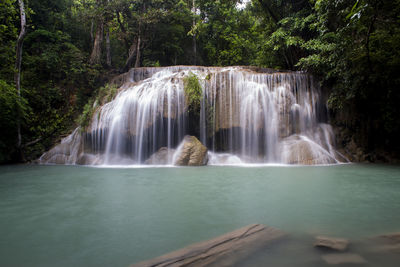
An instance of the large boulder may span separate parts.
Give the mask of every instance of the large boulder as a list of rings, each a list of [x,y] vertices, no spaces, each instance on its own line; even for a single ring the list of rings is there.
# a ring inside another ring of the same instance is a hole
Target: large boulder
[[[293,135],[283,140],[281,149],[282,149],[283,162],[289,164],[313,165],[316,164],[331,164],[336,163],[335,157],[328,152],[328,151],[318,144],[309,138],[305,136],[299,135]]]
[[[196,137],[187,135],[179,146],[174,157],[174,164],[180,166],[199,166],[206,165],[208,161],[208,150]]]
[[[154,165],[162,165],[171,164],[172,158],[175,152],[175,149],[170,149],[166,147],[161,147],[158,151],[152,154],[145,162],[145,164]]]

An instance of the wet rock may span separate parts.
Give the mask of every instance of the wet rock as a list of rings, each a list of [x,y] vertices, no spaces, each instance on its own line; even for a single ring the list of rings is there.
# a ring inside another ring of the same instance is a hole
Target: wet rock
[[[335,158],[331,155],[322,147],[308,138],[304,136],[297,135],[293,135],[283,140],[282,144],[283,158],[284,163],[291,164],[311,165],[318,164],[331,164],[336,163]]]
[[[349,241],[345,239],[340,238],[336,238],[324,236],[317,236],[315,241],[314,243],[314,247],[325,248],[339,251],[343,251],[347,249],[349,244]]]
[[[284,238],[286,234],[278,229],[259,224],[253,224],[204,242],[197,243],[184,248],[147,261],[141,262],[133,265],[130,267],[140,267],[151,266],[155,267],[164,266],[231,266],[236,264],[247,257],[275,242]]]
[[[176,159],[174,163],[179,166],[197,166],[206,165],[208,161],[208,150],[196,137],[187,135],[179,146],[178,149],[177,154],[175,157]]]
[[[161,147],[158,151],[151,155],[145,162],[145,164],[154,165],[163,165],[170,164],[173,156],[175,152],[175,149],[169,149],[166,147]]]
[[[326,263],[331,265],[346,264],[366,264],[367,262],[364,258],[357,254],[349,253],[335,253],[331,254],[327,254],[322,256],[322,258]]]

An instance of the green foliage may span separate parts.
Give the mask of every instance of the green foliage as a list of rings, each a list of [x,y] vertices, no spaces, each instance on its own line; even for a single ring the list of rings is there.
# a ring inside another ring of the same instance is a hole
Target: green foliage
[[[77,121],[78,125],[80,125],[82,130],[86,130],[90,123],[97,108],[113,100],[116,95],[118,91],[118,87],[116,85],[112,84],[108,84],[103,87],[98,88],[98,89],[94,97],[90,98],[88,102],[84,105],[82,114],[78,117]]]
[[[199,7],[201,12],[200,17],[196,25],[192,28],[191,33],[196,33],[201,44],[202,59],[205,65],[215,65],[219,66],[236,65],[245,65],[254,64],[254,59],[257,52],[257,45],[259,45],[261,40],[257,20],[255,16],[248,10],[239,10],[236,6],[236,1],[198,1]]]
[[[96,103],[96,105],[103,105],[108,102],[112,101],[113,99],[116,95],[118,91],[118,87],[116,85],[112,84],[107,84],[103,87],[100,87],[97,92],[96,95],[96,97],[94,103]]]
[[[0,119],[0,131],[2,134],[0,141],[0,162],[7,162],[11,160],[13,152],[15,152],[15,145],[17,142],[17,123],[18,119],[24,125],[26,118],[29,111],[28,107],[27,102],[24,98],[18,96],[17,92],[14,86],[10,85],[3,80],[0,80]]]
[[[186,102],[187,108],[188,106],[188,111],[197,114],[199,111],[201,106],[202,94],[202,88],[200,84],[199,80],[197,76],[191,72],[186,76],[184,78],[184,87]]]
[[[400,99],[398,71],[400,67],[400,32],[399,21],[400,1],[361,0],[353,1],[339,1],[317,0],[311,10],[294,13],[278,22],[282,26],[272,34],[272,38],[268,41],[278,45],[274,49],[279,50],[293,46],[295,67],[311,72],[320,77],[323,85],[331,89],[328,105],[333,110],[339,112],[344,109],[351,109],[356,111],[357,125],[351,125],[357,129],[364,129],[362,135],[371,136],[370,141],[367,145],[371,147],[393,145],[387,148],[400,150],[400,144],[397,137],[400,133],[400,122],[398,118],[400,111],[398,103]],[[348,122],[339,122],[347,126]]]
[[[84,130],[89,126],[95,110],[95,107],[93,99],[90,99],[88,103],[86,103],[83,109],[82,113],[79,117],[77,123],[81,126],[82,130]]]
[[[18,11],[15,7],[12,0],[2,0],[0,4],[0,79],[10,80],[14,73],[15,47],[15,41],[17,37],[18,28],[14,25],[18,25],[18,16],[17,18]]]

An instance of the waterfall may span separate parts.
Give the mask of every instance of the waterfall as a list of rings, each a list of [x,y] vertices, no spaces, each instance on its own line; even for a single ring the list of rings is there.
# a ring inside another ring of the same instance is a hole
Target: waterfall
[[[279,72],[251,67],[212,67],[176,66],[172,67],[146,68],[132,69],[127,73],[113,79],[123,85],[113,100],[96,109],[89,127],[84,130],[77,130],[60,144],[42,156],[40,160],[42,163],[119,165],[124,164],[141,164],[163,146],[169,158],[167,162],[172,164],[174,150],[188,132],[194,132],[190,127],[188,109],[186,101],[184,79],[189,75],[195,75],[202,88],[202,93],[199,113],[195,118],[199,129],[196,133],[202,143],[209,148],[210,164],[267,163],[310,164],[326,164],[337,163],[342,159],[335,149],[332,128],[327,122],[325,105],[322,101],[320,90],[310,75],[300,72]],[[72,152],[59,147],[75,146]],[[61,156],[68,154],[68,158]]]

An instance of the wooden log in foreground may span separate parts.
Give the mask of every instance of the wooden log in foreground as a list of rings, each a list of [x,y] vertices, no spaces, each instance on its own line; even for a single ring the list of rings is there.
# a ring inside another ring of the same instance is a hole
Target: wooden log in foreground
[[[251,254],[284,237],[285,233],[277,229],[259,224],[252,224],[215,238],[210,240],[194,244],[173,252],[163,255],[159,257],[132,265],[131,267],[140,267],[151,266],[155,267],[170,266],[230,266],[251,255]]]

